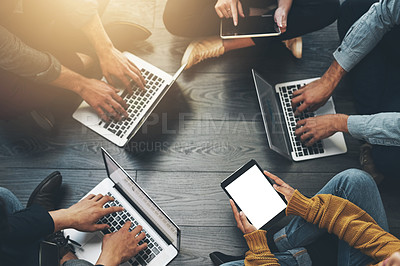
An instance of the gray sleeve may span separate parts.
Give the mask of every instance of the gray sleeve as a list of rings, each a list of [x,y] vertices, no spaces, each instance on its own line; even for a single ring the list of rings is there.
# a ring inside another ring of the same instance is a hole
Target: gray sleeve
[[[10,32],[5,27],[0,26],[0,67],[5,70],[15,74],[35,81],[47,83],[56,79],[59,75],[61,71],[61,63],[53,56],[51,54],[39,51],[30,47],[24,43],[16,36]]]
[[[90,21],[89,20],[98,12],[98,4],[97,0],[63,0],[62,2],[65,8],[67,18],[70,23],[77,28],[80,28]]]
[[[370,6],[371,7],[360,19],[356,21],[348,31],[340,46],[336,50],[333,55],[335,59],[344,70],[348,72],[356,65],[372,50],[388,31],[390,31],[392,27],[400,23],[400,1],[396,0],[382,0]]]

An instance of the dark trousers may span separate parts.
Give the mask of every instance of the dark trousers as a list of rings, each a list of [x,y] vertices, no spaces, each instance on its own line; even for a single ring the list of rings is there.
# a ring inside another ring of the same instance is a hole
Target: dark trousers
[[[200,37],[214,35],[219,35],[220,19],[217,15],[214,7],[217,1],[215,0],[168,0],[164,12],[164,23],[168,31],[175,35],[189,37]],[[294,0],[290,11],[288,15],[287,31],[279,37],[275,37],[276,40],[285,40],[300,36],[323,28],[329,25],[335,21],[337,17],[339,8],[339,0]],[[244,7],[245,15],[248,15],[248,7],[262,7],[262,1],[258,0],[241,0]],[[272,38],[254,38],[253,40],[258,46],[265,43]]]
[[[83,33],[66,22],[63,16],[63,10],[59,10],[59,6],[53,5],[54,1],[46,0],[38,1],[24,1],[24,14],[8,14],[7,18],[2,17],[0,21],[2,25],[28,45],[38,50],[49,52],[54,56],[66,67],[80,74],[85,75],[82,62],[76,53],[78,52],[89,55],[96,60],[96,53]],[[19,76],[0,68],[0,119],[6,119],[17,116],[37,108],[47,107],[60,106],[56,101],[67,101],[76,97],[72,92],[46,84],[38,83]],[[101,0],[99,7],[99,14],[103,11],[109,0]]]
[[[400,112],[400,66],[399,62],[400,58],[400,27],[396,26],[389,32],[384,37],[379,43],[348,75],[348,80],[352,89],[357,112],[360,114],[371,114],[383,112]],[[351,25],[365,13],[376,0],[347,0],[342,4],[338,21],[338,30],[341,41]],[[398,176],[400,169],[400,164],[397,162],[400,157],[400,147],[380,146],[374,145],[372,151],[372,155],[377,168],[386,175],[393,176]]]

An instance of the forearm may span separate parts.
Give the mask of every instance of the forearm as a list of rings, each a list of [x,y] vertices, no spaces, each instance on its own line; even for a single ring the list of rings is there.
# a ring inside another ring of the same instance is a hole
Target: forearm
[[[73,228],[73,224],[71,215],[69,214],[67,209],[61,209],[54,211],[50,211],[49,214],[53,220],[54,224],[54,232],[55,232],[69,228]]]
[[[348,118],[348,128],[349,132],[353,137],[364,140],[372,144],[380,145],[393,146],[400,146],[400,113],[378,113],[380,114],[368,115],[353,115]]]
[[[332,93],[338,84],[347,72],[340,66],[336,60],[334,60],[328,69],[321,78],[325,85],[326,84],[329,89],[329,93],[332,94]]]
[[[50,82],[50,84],[55,86],[69,90],[74,92],[80,95],[82,94],[83,83],[87,82],[87,78],[61,65],[61,69],[60,74],[54,81]]]
[[[357,206],[347,200],[331,195],[318,195],[310,199],[303,196],[296,190],[292,198],[289,202],[287,209],[287,215],[292,214],[297,215],[303,218],[307,221],[327,230],[345,241],[355,248],[360,250],[367,255],[379,261],[385,258],[396,251],[400,250],[400,240],[380,228],[371,216]]]
[[[290,10],[292,5],[293,0],[278,0],[278,7],[283,9],[287,11],[287,14]]]
[[[278,261],[270,251],[267,242],[266,236],[266,232],[262,230],[258,230],[248,234],[244,235],[245,238],[249,247],[249,251],[246,254],[245,261],[245,265],[269,265],[273,266],[276,265],[280,265]]]

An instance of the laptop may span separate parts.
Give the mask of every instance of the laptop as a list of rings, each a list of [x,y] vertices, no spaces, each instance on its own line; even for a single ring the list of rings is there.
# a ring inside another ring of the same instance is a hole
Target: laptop
[[[317,78],[302,80],[277,84],[274,88],[262,77],[253,69],[252,72],[259,103],[269,146],[271,149],[289,159],[296,161],[300,161],[324,157],[346,153],[347,149],[344,138],[343,133],[338,132],[330,137],[317,142],[310,147],[305,146],[295,134],[297,121],[310,117],[336,113],[332,97],[330,97],[326,104],[314,112],[303,113],[299,116],[295,117],[291,106],[292,92],[317,79]]]
[[[179,228],[168,216],[151,198],[102,147],[102,153],[108,176],[87,194],[84,198],[90,194],[100,194],[113,196],[115,200],[107,203],[103,207],[120,206],[124,207],[124,211],[108,215],[99,220],[99,223],[106,223],[110,226],[109,230],[94,232],[82,232],[72,229],[68,229],[64,230],[64,235],[82,246],[74,245],[77,257],[88,261],[95,264],[101,252],[103,234],[118,231],[127,220],[132,221],[132,225],[131,230],[138,225],[142,226],[146,236],[139,244],[147,241],[148,247],[121,265],[128,266],[146,265],[151,266],[159,266],[166,265],[174,259],[179,253],[181,232]]]
[[[176,73],[172,76],[151,64],[128,52],[123,52],[123,54],[139,68],[146,82],[145,90],[140,89],[136,84],[133,88],[133,94],[128,94],[127,90],[123,90],[120,95],[125,100],[129,107],[127,110],[129,117],[118,122],[114,121],[110,122],[106,122],[102,120],[91,106],[84,101],[81,104],[73,114],[73,118],[118,146],[121,147],[125,146],[133,137],[144,123],[149,116],[185,68],[186,64],[181,66]]]

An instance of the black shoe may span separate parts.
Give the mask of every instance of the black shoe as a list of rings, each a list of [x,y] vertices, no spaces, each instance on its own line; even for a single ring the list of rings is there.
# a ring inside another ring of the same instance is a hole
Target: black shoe
[[[55,171],[43,180],[35,189],[32,193],[28,201],[27,206],[28,207],[32,206],[33,204],[37,204],[42,206],[48,211],[54,210],[58,199],[60,189],[62,182],[62,177],[59,171]]]
[[[225,263],[238,260],[244,260],[245,258],[245,256],[232,256],[224,254],[220,252],[213,252],[209,254],[209,255],[212,261],[215,266],[224,264]]]
[[[109,37],[113,43],[115,47],[121,51],[128,51],[133,49],[132,44],[139,41],[143,41],[147,39],[152,33],[146,28],[140,25],[134,23],[122,21],[115,21],[104,25],[104,27]]]
[[[64,257],[68,252],[73,252],[71,253],[75,254],[75,250],[73,246],[68,242],[70,242],[76,245],[81,246],[80,244],[74,241],[69,239],[69,236],[65,237],[63,232],[62,231],[58,231],[46,237],[45,241],[50,242],[56,244],[58,248],[59,258],[60,259]]]

